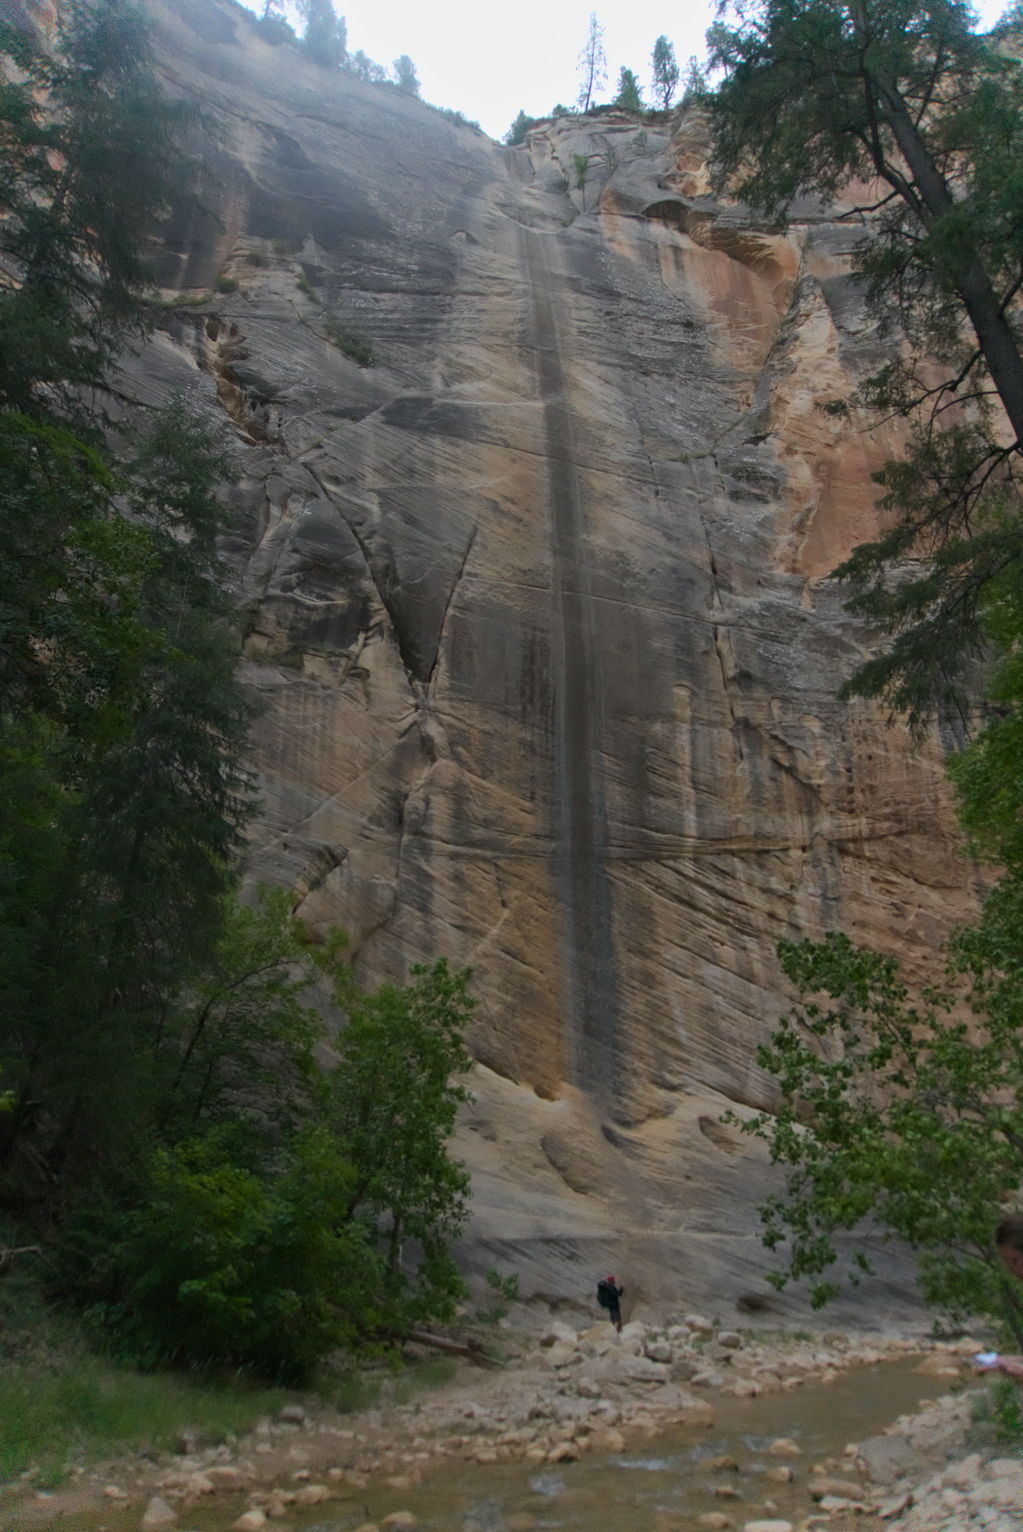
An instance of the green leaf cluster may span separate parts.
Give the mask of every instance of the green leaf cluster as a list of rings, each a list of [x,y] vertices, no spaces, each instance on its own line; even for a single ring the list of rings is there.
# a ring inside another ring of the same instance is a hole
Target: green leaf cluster
[[[777,1081],[781,1101],[776,1113],[760,1113],[743,1127],[769,1143],[772,1161],[786,1169],[786,1192],[769,1200],[763,1210],[765,1243],[785,1249],[786,1271],[775,1280],[810,1279],[815,1307],[837,1293],[836,1265],[844,1261],[846,1276],[857,1282],[872,1269],[860,1250],[835,1236],[869,1228],[900,1238],[916,1253],[922,1296],[952,1323],[987,1314],[1023,1344],[1023,1305],[995,1256],[992,1236],[998,1208],[1018,1192],[1023,1141],[1023,1006],[1019,1003],[1020,947],[1014,939],[1011,982],[1004,966],[1006,955],[991,927],[971,931],[952,951],[942,984],[913,999],[893,958],[857,948],[842,934],[832,932],[821,942],[781,943],[781,965],[803,998],[757,1055],[760,1063]]]
[[[92,1314],[111,1346],[137,1363],[241,1366],[264,1376],[301,1379],[335,1348],[393,1343],[425,1319],[450,1318],[464,1288],[449,1249],[465,1220],[468,1174],[447,1152],[457,1109],[468,1094],[456,1077],[470,1067],[463,1034],[472,1012],[468,971],[453,974],[444,961],[414,969],[408,983],[363,993],[342,958],[341,939],[313,948],[290,920],[286,893],[265,891],[256,907],[230,909],[213,964],[169,1024],[149,1149],[131,1175],[125,1167],[104,1201],[80,1207],[67,1223],[60,1260],[63,1289]],[[325,977],[348,1019],[332,1041],[311,1000]],[[331,1058],[326,1067],[313,1054],[326,1046]]]
[[[759,0],[738,6],[709,33],[712,63],[724,73],[711,105],[718,181],[780,222],[797,198],[832,199],[858,182],[863,186],[856,256],[866,296],[894,355],[861,389],[861,403],[882,417],[903,416],[911,429],[908,451],[879,475],[888,529],[880,539],[860,547],[835,573],[852,588],[850,606],[895,640],[886,654],[863,667],[847,685],[848,694],[883,697],[918,724],[944,707],[966,708],[962,673],[983,649],[981,614],[989,580],[1018,557],[1019,479],[1023,454],[1023,369],[1019,303],[1023,225],[1023,79],[1010,45],[1017,22],[988,39],[975,33],[973,12],[958,0],[861,0]]]

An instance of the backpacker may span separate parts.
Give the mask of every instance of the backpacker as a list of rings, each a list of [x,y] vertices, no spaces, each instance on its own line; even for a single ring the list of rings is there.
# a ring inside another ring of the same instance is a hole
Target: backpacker
[[[612,1301],[612,1293],[611,1284],[605,1279],[601,1279],[597,1285],[597,1297],[599,1305],[603,1308],[610,1309]]]

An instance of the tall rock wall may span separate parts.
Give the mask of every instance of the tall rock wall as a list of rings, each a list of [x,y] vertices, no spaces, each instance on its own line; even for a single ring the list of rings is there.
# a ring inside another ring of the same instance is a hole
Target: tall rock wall
[[[970,869],[957,857],[937,737],[918,748],[869,707],[839,705],[834,694],[869,645],[824,576],[876,524],[870,476],[896,441],[826,409],[878,362],[879,342],[846,271],[855,228],[812,208],[781,238],[709,196],[699,121],[560,120],[509,150],[390,88],[369,86],[267,45],[232,0],[153,0],[168,82],[200,98],[221,132],[203,151],[214,176],[206,206],[175,217],[162,259],[167,302],[155,342],[128,369],[143,398],[182,388],[229,424],[238,443],[236,568],[247,617],[246,673],[264,708],[252,745],[264,806],[251,848],[251,878],[288,883],[306,922],[349,929],[362,976],[371,982],[442,954],[477,971],[476,1098],[459,1136],[477,1188],[468,1259],[520,1272],[525,1292],[588,1298],[593,1270],[611,1261],[649,1301],[762,1301],[764,1264],[752,1211],[767,1170],[720,1112],[769,1106],[772,1094],[753,1057],[787,999],[773,950],[777,939],[841,928],[903,954],[918,970],[973,899]],[[350,358],[352,336],[372,345],[371,367]]]

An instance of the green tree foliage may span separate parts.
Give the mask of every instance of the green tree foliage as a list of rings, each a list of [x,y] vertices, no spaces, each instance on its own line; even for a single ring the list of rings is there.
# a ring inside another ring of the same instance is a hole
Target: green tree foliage
[[[257,908],[231,912],[213,963],[169,1028],[166,1062],[173,1076],[154,1150],[112,1202],[82,1210],[70,1225],[63,1252],[64,1283],[101,1320],[112,1344],[137,1361],[239,1364],[265,1375],[300,1378],[335,1347],[392,1342],[424,1319],[449,1317],[464,1289],[449,1250],[464,1222],[468,1177],[446,1149],[458,1105],[468,1094],[452,1076],[470,1067],[463,1034],[472,1011],[468,971],[451,973],[444,962],[414,970],[409,983],[364,994],[343,962],[340,940],[312,950],[289,921],[286,895],[266,893]],[[317,975],[326,975],[347,1015],[325,1071],[313,1064],[313,1044],[325,1044],[324,1027],[308,1003]]]
[[[530,117],[521,108],[504,137],[504,142],[509,146],[514,146],[525,142],[528,132],[543,119]]]
[[[385,985],[368,996],[353,986],[348,970],[334,966],[335,992],[349,1019],[336,1044],[338,1060],[326,1079],[326,1121],[359,1174],[352,1191],[350,1208],[379,1231],[384,1256],[378,1294],[382,1324],[397,1329],[432,1315],[448,1313],[461,1287],[448,1247],[464,1223],[469,1182],[464,1167],[450,1159],[445,1145],[454,1128],[457,1108],[469,1095],[455,1079],[472,1065],[463,1038],[475,1004],[468,992],[469,970],[452,973],[443,959],[432,966],[415,966],[407,986]]]
[[[641,94],[636,75],[630,68],[622,67],[619,74],[618,87],[617,92],[612,104],[620,109],[632,112],[638,112],[644,109]]]
[[[1015,60],[972,31],[972,12],[957,0],[921,5],[908,0],[867,0],[854,6],[829,0],[761,0],[735,10],[736,24],[712,28],[712,60],[725,74],[713,104],[718,168],[741,197],[779,217],[800,193],[831,197],[855,178],[872,186],[858,255],[869,298],[877,312],[894,316],[909,347],[870,380],[863,397],[881,411],[905,415],[915,432],[911,452],[879,475],[892,525],[878,542],[861,546],[837,573],[853,586],[852,607],[896,638],[890,654],[862,668],[849,691],[884,696],[916,719],[956,695],[955,672],[980,648],[979,621],[991,580],[1018,557],[1018,482],[1023,439],[1023,363],[1018,302],[1023,201],[1018,170],[1023,144],[1023,80]],[[907,577],[903,560],[919,554],[936,561]]]
[[[680,72],[675,55],[674,46],[666,35],[661,35],[656,39],[651,58],[653,94],[661,109],[666,111],[670,106],[679,82]]]
[[[252,802],[241,756],[251,712],[235,676],[238,643],[219,550],[226,524],[216,489],[226,469],[211,430],[181,404],[113,424],[96,411],[116,349],[147,321],[144,240],[171,195],[184,120],[165,104],[154,78],[139,13],[119,0],[74,3],[55,58],[39,59],[7,28],[0,35],[11,68],[0,87],[6,288],[0,289],[0,335],[24,349],[0,354],[0,871],[0,1210],[44,1229],[52,1291],[90,1307],[115,1347],[142,1360],[226,1361],[297,1377],[330,1347],[357,1337],[393,1337],[416,1318],[449,1312],[460,1286],[448,1249],[464,1215],[466,1177],[444,1149],[463,1090],[449,1076],[469,1063],[460,1034],[471,1008],[467,978],[438,965],[369,997],[357,990],[334,942],[314,965],[282,894],[238,908],[236,856]],[[326,1074],[314,1066],[314,1049],[330,1046],[309,989],[328,976],[349,1015]]]
[[[821,942],[781,943],[782,968],[798,987],[804,1002],[787,1016],[757,1059],[778,1081],[782,1103],[776,1114],[762,1113],[743,1126],[769,1143],[772,1160],[787,1169],[786,1195],[770,1199],[763,1210],[767,1246],[786,1248],[787,1270],[776,1282],[810,1277],[816,1307],[836,1293],[837,1233],[878,1228],[905,1241],[916,1254],[924,1298],[954,1323],[979,1313],[997,1320],[1023,1345],[1023,1306],[997,1260],[992,1240],[999,1207],[1018,1192],[1023,1134],[1023,956],[1017,934],[1023,903],[1018,888],[996,900],[982,925],[956,942],[942,984],[913,1000],[893,959],[857,948],[836,932]],[[847,1266],[854,1282],[872,1269],[860,1249],[853,1247]]]
[[[360,49],[348,57],[347,66],[358,79],[371,83],[383,83],[387,77],[385,68],[372,60]]]
[[[238,754],[250,715],[233,678],[235,652],[217,547],[223,516],[212,490],[223,469],[207,432],[179,407],[109,438],[93,408],[118,345],[146,324],[144,238],[171,197],[187,119],[160,94],[142,18],[134,6],[82,0],[68,8],[54,57],[40,57],[6,27],[0,42],[13,66],[0,89],[0,134],[5,145],[3,200],[10,213],[0,226],[8,282],[0,293],[0,527],[7,555],[0,576],[0,843],[8,858],[0,883],[0,1052],[15,1101],[0,1134],[0,1188],[6,1201],[55,1208],[77,1181],[108,1160],[149,1106],[133,1072],[163,1025],[171,990],[206,953],[248,806]]]
[[[418,97],[420,93],[420,82],[417,76],[414,63],[406,53],[393,60],[394,82],[400,90],[410,95]]]
[[[604,41],[604,30],[598,20],[596,12],[590,12],[586,37],[578,59],[579,88],[577,103],[582,112],[588,112],[595,96],[606,83],[607,75],[607,62]]]
[[[149,272],[145,257],[147,237],[182,185],[183,137],[195,114],[157,90],[144,14],[128,0],[74,0],[64,11],[55,54],[42,54],[11,22],[0,20],[0,53],[12,66],[0,80],[0,242],[6,275],[0,279],[0,407],[45,414],[59,392],[66,412],[83,387],[99,387],[125,335],[144,328]]]
[[[337,68],[343,66],[347,57],[347,28],[345,18],[336,14],[332,0],[298,0],[298,11],[304,22],[301,44],[303,50],[312,61],[326,68]]]

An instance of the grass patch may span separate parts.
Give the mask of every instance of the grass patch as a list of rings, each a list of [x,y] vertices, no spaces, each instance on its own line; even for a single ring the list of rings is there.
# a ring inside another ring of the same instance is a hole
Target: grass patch
[[[213,1443],[249,1429],[261,1415],[274,1414],[291,1395],[280,1390],[245,1387],[237,1382],[218,1384],[162,1374],[140,1374],[118,1368],[91,1354],[62,1357],[48,1370],[23,1362],[7,1367],[0,1395],[0,1481],[9,1481],[30,1467],[37,1469],[36,1483],[57,1484],[72,1465],[145,1448],[161,1451],[172,1450],[185,1429]]]
[[[233,277],[224,275],[219,277],[216,282],[216,292],[225,294],[237,292],[239,286],[238,281]]]
[[[364,368],[373,365],[375,358],[373,348],[368,341],[348,330],[333,318],[327,318],[324,323],[325,338],[340,351],[359,366]]]
[[[394,1378],[388,1391],[395,1404],[407,1404],[418,1395],[440,1387],[449,1382],[456,1375],[458,1364],[454,1357],[446,1356],[408,1363]]]

